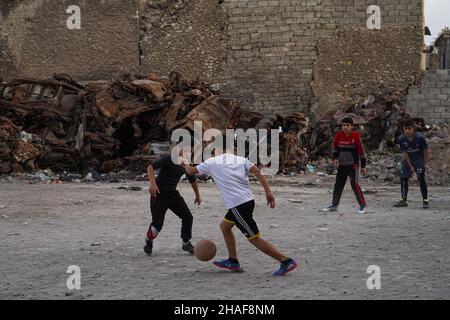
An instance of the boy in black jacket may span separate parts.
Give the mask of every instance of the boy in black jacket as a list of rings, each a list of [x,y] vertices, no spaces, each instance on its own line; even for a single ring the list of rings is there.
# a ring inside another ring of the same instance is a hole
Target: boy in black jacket
[[[182,220],[181,237],[183,241],[182,246],[183,250],[193,254],[194,248],[190,241],[192,234],[193,216],[184,199],[176,189],[181,177],[186,173],[185,169],[181,166],[173,163],[170,154],[169,154],[150,164],[147,169],[150,185],[149,191],[151,195],[150,208],[151,209],[152,221],[147,232],[146,243],[144,250],[148,255],[152,255],[153,245],[153,240],[157,237],[163,226],[165,215],[168,209],[172,211]],[[191,176],[187,175],[195,194],[195,203],[199,206],[201,202],[201,198],[195,176]],[[157,179],[155,177],[155,169],[160,169]]]

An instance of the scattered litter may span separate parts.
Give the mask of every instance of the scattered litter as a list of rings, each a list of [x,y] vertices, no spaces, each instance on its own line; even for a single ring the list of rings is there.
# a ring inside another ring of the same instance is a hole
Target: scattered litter
[[[141,187],[129,186],[123,186],[116,188],[118,189],[130,191],[140,191],[144,188]]]
[[[363,188],[362,192],[363,190],[363,193],[368,195],[372,194],[376,194],[379,192],[376,190],[371,189],[373,190],[364,190]]]
[[[309,182],[307,184],[306,182],[303,186],[307,188],[317,188],[321,186],[315,183]]]
[[[94,181],[93,176],[91,172],[89,172],[84,178],[83,180],[86,181]]]

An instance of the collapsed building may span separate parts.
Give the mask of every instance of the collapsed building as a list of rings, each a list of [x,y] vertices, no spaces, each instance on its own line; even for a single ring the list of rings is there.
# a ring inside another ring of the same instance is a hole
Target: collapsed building
[[[348,99],[354,102],[371,94],[376,96],[394,92],[405,93],[409,85],[419,82],[422,59],[424,26],[423,1],[413,0],[374,0],[369,3],[364,0],[322,0],[300,1],[268,0],[184,0],[80,1],[35,1],[11,0],[0,3],[3,18],[0,22],[0,73],[5,80],[20,77],[44,78],[64,72],[78,81],[91,80],[106,80],[133,70],[137,73],[167,75],[172,71],[177,71],[192,79],[198,78],[221,86],[223,95],[239,101],[243,106],[270,116],[276,113],[304,112],[321,113]],[[79,15],[75,17],[69,6],[79,7]],[[67,27],[78,18],[79,29]],[[380,29],[371,27],[372,23],[380,23]]]
[[[80,9],[76,17],[64,1],[34,1],[11,0],[0,3],[3,18],[0,22],[0,76],[4,81],[0,103],[3,155],[9,155],[9,161],[2,160],[2,172],[10,172],[49,167],[58,170],[111,170],[115,168],[138,167],[152,156],[151,149],[166,141],[178,122],[211,119],[211,114],[221,117],[217,128],[281,127],[282,169],[297,168],[304,170],[305,164],[328,155],[332,134],[343,115],[353,115],[370,150],[392,148],[402,119],[410,113],[418,119],[419,115],[406,104],[410,88],[420,87],[422,71],[425,67],[422,56],[424,27],[423,0],[373,0],[370,6],[363,0],[317,0],[296,2],[277,0],[145,0],[96,2],[70,1]],[[446,122],[446,110],[427,118],[427,122]],[[68,28],[71,19],[79,19],[79,28]],[[423,131],[429,129],[422,120],[417,119]],[[35,146],[25,152],[25,143]]]

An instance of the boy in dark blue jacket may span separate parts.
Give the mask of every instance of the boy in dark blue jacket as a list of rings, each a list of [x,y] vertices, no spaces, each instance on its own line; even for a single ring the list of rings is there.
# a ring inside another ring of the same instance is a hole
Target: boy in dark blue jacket
[[[401,195],[402,199],[398,202],[394,204],[394,207],[408,207],[408,181],[411,177],[413,173],[415,173],[420,184],[420,188],[423,198],[423,208],[429,208],[428,191],[425,177],[426,169],[428,165],[430,154],[427,142],[424,136],[416,132],[414,127],[414,123],[412,119],[409,119],[404,122],[403,127],[404,133],[397,139],[397,143],[400,147],[400,149],[403,153],[404,160],[402,161],[401,170]]]

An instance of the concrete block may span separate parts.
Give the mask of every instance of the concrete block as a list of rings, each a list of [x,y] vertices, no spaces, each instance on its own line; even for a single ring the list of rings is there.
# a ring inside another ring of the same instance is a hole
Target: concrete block
[[[436,70],[436,74],[442,76],[449,76],[449,72],[450,70],[446,69],[444,70]]]
[[[437,120],[441,119],[441,114],[439,113],[430,113],[429,115],[429,119],[433,120]]]
[[[430,91],[428,92],[434,95],[440,94],[441,92],[439,88],[431,88],[427,91]]]
[[[419,88],[417,87],[410,87],[408,93],[410,95],[417,95],[421,92],[419,92]]]

